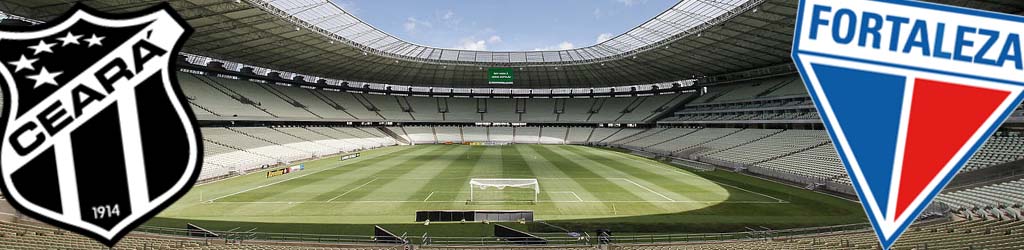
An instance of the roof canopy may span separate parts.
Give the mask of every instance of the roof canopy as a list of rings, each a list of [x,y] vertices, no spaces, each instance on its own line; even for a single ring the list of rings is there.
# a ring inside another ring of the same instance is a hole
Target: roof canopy
[[[353,81],[420,86],[456,87],[543,88],[603,87],[675,81],[709,75],[718,75],[788,63],[797,4],[796,0],[683,0],[673,7],[632,30],[600,44],[574,50],[527,52],[496,52],[443,49],[412,44],[380,31],[354,17],[327,0],[169,0],[170,4],[197,30],[183,48],[188,53],[272,69],[320,77]],[[38,20],[49,20],[67,10],[74,3],[64,0],[0,0],[0,11]],[[1021,13],[1021,3],[1016,0],[942,0],[938,2],[1009,13]],[[151,6],[158,1],[120,0],[93,0],[84,3],[98,9],[111,12],[124,12]],[[512,67],[515,71],[515,85],[488,85],[487,69],[491,67]]]

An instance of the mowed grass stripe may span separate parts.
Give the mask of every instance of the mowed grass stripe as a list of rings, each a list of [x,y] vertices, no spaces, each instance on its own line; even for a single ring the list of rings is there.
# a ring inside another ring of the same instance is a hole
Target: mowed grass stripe
[[[534,179],[539,177],[527,166],[524,157],[515,149],[518,145],[508,145],[498,147],[501,162],[500,166],[501,172],[500,178],[513,178]],[[512,192],[519,192],[527,195],[532,194],[533,189],[508,188],[504,190]],[[537,198],[540,201],[547,200],[551,200],[549,194],[544,192],[543,186],[541,186],[541,192]],[[548,208],[538,208],[543,206],[549,206],[552,204],[535,204],[538,209],[546,209]],[[523,198],[523,195],[516,195],[515,198]]]
[[[448,180],[447,185],[459,187],[452,190],[443,190],[446,191],[459,193],[464,191],[468,193],[470,187],[469,180],[473,178],[497,178],[494,174],[495,165],[504,164],[501,162],[496,160],[495,158],[500,157],[500,153],[495,147],[487,146],[467,146],[470,147],[476,147],[474,148],[483,152],[477,156],[477,160],[471,167],[470,172],[464,176],[467,178],[460,180]],[[470,197],[461,197],[457,194],[452,194],[446,199],[456,199],[463,198],[468,200]],[[456,181],[461,181],[461,183],[453,183]]]
[[[474,152],[481,152],[477,155],[477,159],[472,166],[468,174],[462,176],[466,178],[467,183],[463,183],[467,185],[470,178],[500,178],[500,167],[503,163],[501,160],[500,151],[495,146],[467,146],[473,148]],[[468,190],[466,189],[458,189],[461,190]]]
[[[560,146],[553,146],[547,147],[534,145],[533,147],[539,154],[543,158],[552,163],[552,165],[567,175],[579,178],[587,178],[593,180],[598,180],[598,182],[588,182],[583,188],[603,201],[614,200],[640,201],[647,200],[616,183],[605,180],[607,177],[589,168],[577,163],[575,157],[571,160],[564,155],[551,149],[559,147]]]
[[[341,166],[293,179],[271,186],[238,194],[218,201],[288,201],[292,202],[313,201],[321,201],[326,200],[335,195],[334,191],[344,190],[345,186],[359,181],[359,178],[349,178],[351,173],[377,169],[381,165],[387,166],[388,164],[381,164],[381,159],[395,159],[387,155],[405,155],[410,160],[429,155],[428,150],[420,148],[408,148],[414,150],[402,150],[386,155],[379,155],[372,159],[367,159],[355,163]],[[281,178],[288,178],[292,175],[305,174],[301,172],[275,177],[268,179]],[[325,160],[338,160],[333,157]],[[345,163],[340,161],[335,164]]]
[[[377,162],[369,163],[364,167],[352,172],[342,173],[344,175],[336,175],[324,180],[330,183],[333,182],[334,189],[333,189],[309,200],[318,201],[335,201],[344,198],[358,189],[362,189],[376,181],[381,173],[398,167],[406,163],[431,159],[438,150],[429,148],[419,148],[421,149],[413,152],[399,152],[387,156]],[[343,184],[338,185],[339,182]]]
[[[526,157],[519,152],[516,148],[521,146],[519,145],[509,145],[500,147],[503,165],[502,166],[502,174],[503,178],[537,178],[542,176],[538,175],[530,168],[526,165]]]
[[[697,200],[714,200],[719,199],[722,194],[722,189],[726,190],[730,201],[783,202],[780,199],[763,194],[737,188],[737,187],[712,181],[696,175],[685,170],[666,165],[646,158],[629,154],[608,150],[590,150],[589,153],[596,158],[602,158],[617,161],[629,168],[635,169],[634,173],[645,172],[650,173],[644,176],[657,176],[670,179],[686,179],[685,183],[677,181],[673,184],[680,184],[686,186],[679,189],[672,188],[671,192],[692,197]],[[644,178],[650,181],[655,178]]]
[[[420,196],[424,200],[433,193],[440,192],[457,192],[464,189],[459,188],[461,183],[468,185],[468,177],[473,171],[477,171],[478,166],[486,160],[487,149],[479,147],[469,146],[437,146],[449,151],[456,150],[464,150],[464,152],[458,160],[451,162],[447,170],[443,174],[448,177],[433,178],[416,192],[416,196],[412,196],[411,200],[418,200]],[[434,206],[448,206],[451,204],[436,204],[426,203],[422,204],[414,203],[402,203],[400,209],[410,211],[431,209],[435,208],[440,209],[444,208]],[[447,193],[443,193],[437,198],[451,199],[452,195],[442,195]],[[460,180],[456,177],[462,177]]]
[[[201,187],[205,190],[218,190],[214,188],[232,188],[237,182],[252,181],[256,183],[264,183],[277,182],[282,178],[291,178],[278,184],[238,194],[243,197],[253,192],[263,192],[267,189],[272,189],[281,184],[296,182],[304,183],[307,177],[325,175],[331,175],[330,171],[335,170],[340,167],[345,167],[353,165],[372,163],[386,156],[399,152],[406,152],[415,147],[397,147],[370,151],[363,157],[346,161],[338,161],[338,157],[331,157],[314,161],[308,162],[306,171],[311,171],[312,174],[302,173],[295,173],[271,178],[267,178],[259,172],[223,182],[216,185]],[[266,217],[281,216],[281,212],[291,210],[302,206],[294,204],[282,204],[268,206],[264,204],[244,204],[222,203],[213,202],[197,204],[193,207],[183,208],[182,212],[193,214],[198,218],[204,218],[221,219],[226,216],[241,218],[246,217]],[[254,199],[259,199],[259,195],[251,197],[243,201],[250,201]],[[323,190],[308,190],[315,195]],[[240,197],[232,196],[232,200]],[[231,200],[225,197],[224,201]]]
[[[405,180],[401,178],[431,178],[446,172],[454,165],[458,165],[460,161],[467,152],[467,148],[456,147],[455,150],[447,150],[451,147],[440,145],[427,146],[439,151],[434,158],[428,161],[418,161],[406,162],[397,167],[390,170],[405,172],[396,179],[382,179],[364,187],[360,190],[351,193],[342,199],[347,201],[362,200],[382,200],[411,201],[420,200],[427,195],[430,191],[423,192],[434,187],[426,187],[427,181]],[[379,211],[395,211],[395,207],[370,207]],[[351,210],[360,205],[350,203],[345,205],[341,211]]]
[[[255,179],[260,181],[252,182],[259,184],[222,195],[230,195],[228,196],[221,196],[217,201],[256,201],[265,200],[273,196],[294,188],[297,185],[304,185],[309,183],[309,180],[336,175],[339,171],[346,172],[374,162],[379,158],[387,154],[377,154],[367,157],[362,157],[348,161],[338,161],[337,157],[331,157],[311,162],[306,163],[306,169],[302,171],[276,177],[266,178],[263,171],[258,172],[242,177],[250,180]],[[389,152],[403,152],[415,149],[410,147],[403,147]],[[209,194],[216,194],[222,190],[218,189],[216,190],[210,190]],[[234,187],[237,185],[219,185],[218,186]],[[271,169],[279,169],[285,167],[277,167]],[[209,188],[204,188],[204,190],[209,190]]]
[[[613,159],[608,157],[608,154],[617,154],[617,152],[590,148],[576,147],[572,147],[567,149],[574,153],[595,161],[610,168],[613,168],[625,175],[632,181],[640,184],[663,196],[676,200],[687,201],[685,200],[698,201],[717,201],[724,200],[728,194],[720,192],[708,193],[704,189],[692,186],[686,183],[692,179],[696,180],[701,178],[691,176],[673,175],[669,176],[664,174],[664,170],[660,173],[652,172],[648,169],[635,166],[635,162],[625,162],[620,159]],[[698,192],[699,195],[691,196],[691,192]]]
[[[653,201],[673,201],[649,191],[630,182],[618,180],[622,178],[635,179],[637,178],[625,172],[620,171],[615,168],[604,163],[593,160],[569,150],[569,149],[578,148],[590,150],[595,150],[595,149],[576,146],[554,146],[551,151],[565,156],[575,160],[580,166],[601,177],[608,179],[606,186],[616,186],[637,198],[634,200]],[[678,206],[672,203],[652,202],[651,204],[665,211],[673,211]],[[637,182],[641,180],[631,180]]]
[[[540,178],[566,178],[552,181],[540,180],[541,190],[544,193],[555,191],[568,191],[575,192],[582,200],[589,201],[596,201],[600,199],[592,194],[588,189],[579,183],[557,167],[553,162],[549,161],[545,158],[531,146],[527,145],[518,145],[513,148],[524,160],[529,169]],[[583,214],[611,214],[612,210],[606,203],[554,203],[554,209],[560,214],[566,215]],[[526,160],[526,155],[531,156]]]

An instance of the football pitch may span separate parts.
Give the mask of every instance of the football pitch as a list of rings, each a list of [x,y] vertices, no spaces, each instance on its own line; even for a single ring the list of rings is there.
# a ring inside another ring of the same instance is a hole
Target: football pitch
[[[829,225],[862,222],[864,217],[859,205],[841,199],[725,171],[699,172],[612,150],[572,145],[514,145],[500,146],[419,145],[391,147],[363,152],[361,157],[344,161],[334,157],[305,162],[305,170],[268,178],[261,172],[194,187],[186,196],[160,214],[152,225],[180,227],[186,221],[222,230],[234,228],[257,228],[262,231],[313,233],[349,232],[349,228],[363,228],[371,224],[396,225],[414,225],[416,210],[534,210],[535,219],[563,226],[586,229],[603,227],[638,232],[698,232],[729,231],[751,225],[770,225],[774,227]],[[523,201],[521,193],[532,195],[533,191],[513,188],[484,190],[476,189],[475,202],[470,202],[470,178],[526,178],[538,180],[540,192],[535,201]],[[530,225],[530,229],[536,231],[546,230]]]

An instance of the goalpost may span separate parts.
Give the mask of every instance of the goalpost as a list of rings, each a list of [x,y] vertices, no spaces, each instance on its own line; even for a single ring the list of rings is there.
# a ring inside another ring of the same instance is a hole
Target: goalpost
[[[490,201],[497,202],[537,202],[539,195],[539,185],[537,179],[513,179],[495,178],[491,179],[483,178],[474,178],[470,180],[470,202]],[[504,190],[510,187],[514,189]]]

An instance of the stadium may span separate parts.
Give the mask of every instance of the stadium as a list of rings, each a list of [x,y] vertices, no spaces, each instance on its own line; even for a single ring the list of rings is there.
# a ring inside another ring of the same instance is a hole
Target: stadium
[[[195,30],[174,59],[176,78],[201,129],[203,157],[198,183],[178,201],[128,235],[112,249],[422,249],[426,250],[611,249],[879,249],[879,244],[843,164],[791,56],[798,0],[680,0],[641,22],[625,24],[633,28],[587,47],[510,51],[429,46],[411,42],[375,26],[335,0],[169,0],[170,4]],[[896,243],[894,249],[1024,249],[1024,109],[1019,106]],[[0,202],[0,249],[107,249],[90,238],[55,228],[21,214],[5,202]],[[38,26],[62,15],[76,3],[64,0],[0,0],[0,24],[7,26]],[[1024,14],[1024,3],[1012,0],[931,0],[937,3],[1018,15]],[[147,8],[164,1],[91,0],[79,2],[103,12],[122,13]]]

